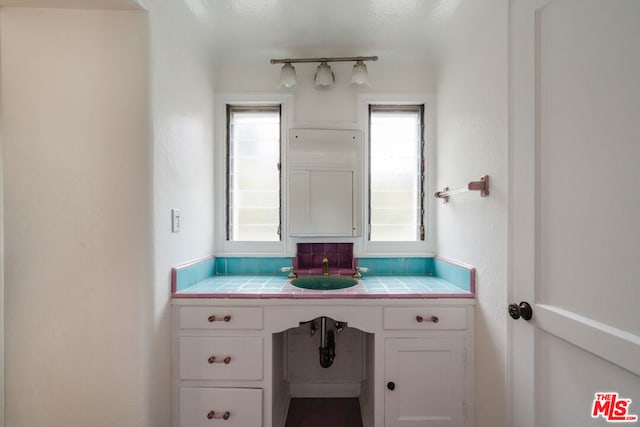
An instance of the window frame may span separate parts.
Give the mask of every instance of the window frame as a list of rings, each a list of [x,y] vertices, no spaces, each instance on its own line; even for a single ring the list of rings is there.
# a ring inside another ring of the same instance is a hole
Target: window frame
[[[219,124],[216,128],[216,141],[214,151],[216,169],[215,178],[215,231],[216,253],[222,253],[228,256],[236,254],[240,256],[248,254],[256,255],[263,254],[269,255],[286,253],[288,237],[284,235],[286,212],[284,212],[286,204],[285,169],[285,147],[287,146],[288,130],[291,126],[291,121],[293,106],[293,99],[292,95],[276,94],[221,94],[216,96],[216,113],[215,122]],[[280,193],[280,222],[281,232],[279,241],[235,241],[227,239],[227,222],[228,146],[227,105],[242,107],[255,107],[268,105],[275,106],[280,106]]]
[[[433,199],[428,196],[434,192],[435,174],[434,162],[435,120],[435,98],[430,95],[424,94],[411,95],[405,94],[398,95],[388,94],[363,94],[358,97],[358,123],[364,134],[364,168],[365,190],[363,196],[363,217],[366,221],[362,239],[362,255],[373,256],[395,255],[412,256],[429,256],[435,254],[435,240],[434,207]],[[407,241],[371,241],[369,236],[370,220],[369,214],[370,210],[370,137],[369,114],[371,105],[378,106],[408,106],[423,105],[423,124],[424,128],[422,137],[424,142],[422,155],[425,169],[424,176],[425,181],[422,187],[423,196],[423,221],[425,240]]]

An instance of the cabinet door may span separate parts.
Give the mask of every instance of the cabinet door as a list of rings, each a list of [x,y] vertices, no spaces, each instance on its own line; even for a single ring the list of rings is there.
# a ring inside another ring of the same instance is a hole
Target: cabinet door
[[[410,427],[461,426],[465,424],[464,379],[464,338],[460,337],[436,338],[390,338],[385,340],[385,427]]]
[[[353,225],[353,171],[337,170],[291,170],[289,176],[289,185],[290,209],[289,213],[290,231],[291,236],[352,236],[354,232]]]

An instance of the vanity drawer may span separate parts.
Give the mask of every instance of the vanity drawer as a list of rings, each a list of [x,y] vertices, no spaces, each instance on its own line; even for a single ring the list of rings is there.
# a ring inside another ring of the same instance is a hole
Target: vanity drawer
[[[180,388],[180,427],[209,427],[219,425],[227,427],[262,427],[262,389],[222,388]]]
[[[263,337],[179,337],[179,379],[184,380],[259,380],[263,378]]]
[[[463,330],[467,328],[466,309],[461,307],[386,307],[384,310],[383,328],[389,330]]]
[[[211,329],[215,330],[230,329],[248,329],[259,330],[263,328],[263,309],[260,307],[182,307],[179,312],[179,327],[182,329]]]

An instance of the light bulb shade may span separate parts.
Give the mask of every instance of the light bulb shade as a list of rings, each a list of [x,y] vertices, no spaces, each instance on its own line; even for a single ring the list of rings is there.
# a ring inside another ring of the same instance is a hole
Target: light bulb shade
[[[294,68],[291,63],[285,63],[281,69],[280,82],[280,86],[287,88],[293,88],[296,84],[296,72]]]
[[[353,67],[352,73],[352,77],[351,81],[350,86],[361,86],[368,87],[372,85],[369,82],[367,69],[363,61],[359,60]]]
[[[321,89],[325,88],[329,88],[333,86],[335,82],[335,77],[333,72],[330,67],[327,63],[323,61],[317,68],[315,76],[315,87]]]

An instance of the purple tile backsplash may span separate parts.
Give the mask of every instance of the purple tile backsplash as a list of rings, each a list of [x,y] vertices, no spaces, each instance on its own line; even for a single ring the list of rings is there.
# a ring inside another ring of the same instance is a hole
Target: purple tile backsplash
[[[328,259],[330,270],[353,270],[353,243],[297,243],[297,256],[294,260],[294,266],[301,274],[306,270],[314,270],[322,268],[322,262],[325,257]]]

